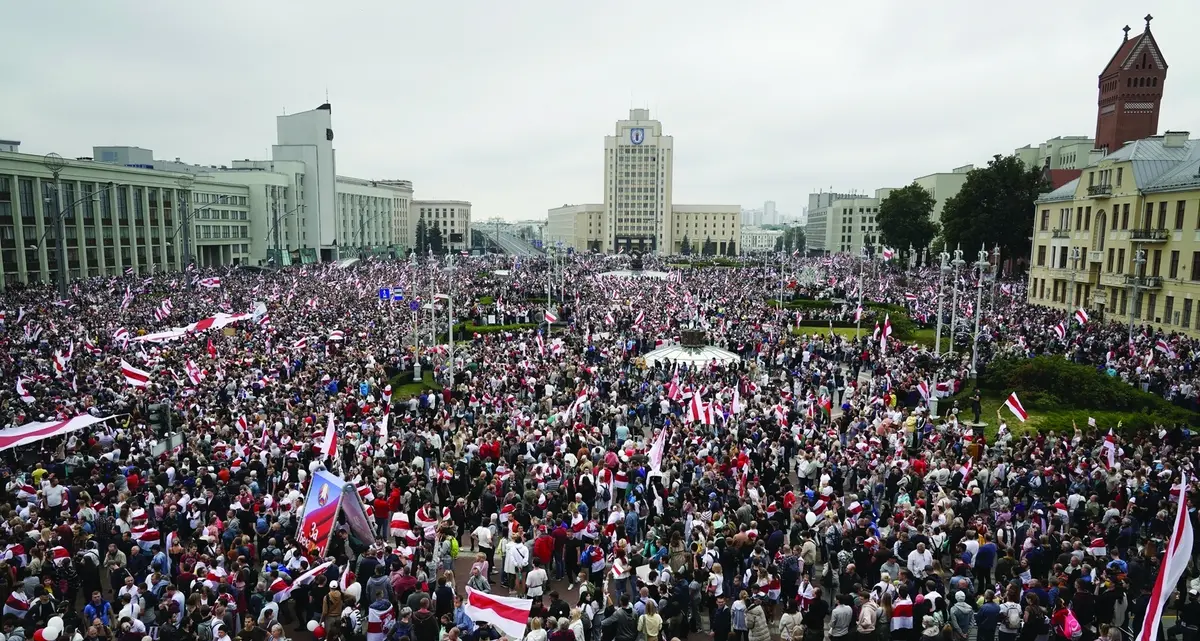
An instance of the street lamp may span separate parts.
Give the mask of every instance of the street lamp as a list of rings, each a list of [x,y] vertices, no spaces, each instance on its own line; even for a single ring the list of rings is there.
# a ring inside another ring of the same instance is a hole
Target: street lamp
[[[277,214],[277,202],[275,208],[276,213],[273,218],[272,224],[267,233],[267,238],[275,238],[275,251],[278,256],[281,264],[282,262],[282,247],[279,223],[290,216],[297,214],[305,205],[302,204],[281,214]]]
[[[963,253],[959,244],[954,252],[954,258],[951,264],[953,268],[951,279],[951,284],[953,289],[952,304],[952,314],[950,332],[950,343],[948,353],[952,355],[955,353],[955,334],[957,322],[958,302],[958,297],[959,289],[957,286],[959,269],[967,264],[962,257]]]
[[[1134,266],[1134,275],[1129,279],[1132,290],[1132,299],[1131,303],[1133,306],[1129,311],[1129,320],[1128,339],[1131,345],[1133,341],[1134,325],[1135,318],[1141,316],[1136,312],[1140,311],[1140,303],[1138,298],[1140,281],[1144,273],[1144,268],[1146,261],[1146,251],[1143,249],[1137,249],[1133,258]]]
[[[184,269],[192,263],[190,232],[191,222],[199,212],[221,204],[227,204],[231,196],[222,194],[214,201],[196,209],[191,209],[190,205],[181,209],[180,224],[175,228],[167,239],[169,241],[174,239],[176,235],[182,234]],[[177,182],[182,186],[186,183],[185,191],[190,189],[191,181],[180,178]],[[184,201],[190,201],[191,197],[189,190]]]
[[[982,313],[982,292],[986,269],[990,266],[988,259],[989,255],[984,244],[978,254],[978,259],[974,266],[978,269],[977,286],[977,296],[974,313],[975,318],[970,376],[973,380],[977,377],[977,367],[980,325]]]
[[[856,341],[860,338],[862,308],[862,299],[864,286],[863,281],[863,266],[867,258],[868,251],[866,245],[861,248],[861,253],[859,265],[858,290],[858,295],[855,313],[856,321]]]
[[[935,353],[940,360],[942,354],[940,347],[942,333],[944,301],[944,283],[946,275],[950,272],[950,253],[942,251],[939,255],[940,262],[938,292],[937,298],[938,302],[935,344]]]
[[[56,249],[58,266],[57,275],[57,283],[59,298],[64,299],[67,293],[67,263],[65,241],[65,224],[64,217],[67,208],[62,206],[60,175],[67,163],[58,153],[50,153],[43,157],[43,165],[53,174],[55,189],[55,203]]]

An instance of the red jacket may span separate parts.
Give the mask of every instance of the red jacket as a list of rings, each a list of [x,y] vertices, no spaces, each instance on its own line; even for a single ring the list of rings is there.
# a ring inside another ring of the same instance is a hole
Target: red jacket
[[[554,537],[548,534],[543,534],[534,541],[533,552],[534,556],[541,561],[544,566],[549,566],[551,561],[555,546],[555,541]]]

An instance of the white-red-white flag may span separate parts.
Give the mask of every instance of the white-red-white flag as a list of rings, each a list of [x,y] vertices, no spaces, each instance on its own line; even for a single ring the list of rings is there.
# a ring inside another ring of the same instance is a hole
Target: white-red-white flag
[[[1028,414],[1021,404],[1015,392],[1014,392],[1009,395],[1004,404],[1021,422],[1026,422],[1028,418]]]
[[[1174,517],[1172,530],[1164,552],[1164,556],[1158,571],[1142,625],[1134,641],[1157,641],[1163,609],[1189,564],[1193,546],[1193,529],[1187,507],[1187,494],[1181,491],[1176,501],[1178,508]],[[1187,475],[1183,472],[1180,487],[1187,487]]]
[[[138,387],[147,387],[150,381],[150,373],[146,371],[136,368],[123,359],[120,364],[123,375],[127,384]]]
[[[35,397],[27,390],[23,377],[18,376],[16,383],[16,390],[22,401],[28,404],[32,404],[36,401]]]
[[[330,414],[328,420],[326,431],[320,447],[320,453],[325,457],[332,458],[336,458],[337,442],[337,436],[333,414]]]
[[[466,587],[467,598],[463,604],[463,611],[475,622],[486,621],[497,628],[511,639],[522,638],[529,618],[533,600],[526,598],[496,596]]]

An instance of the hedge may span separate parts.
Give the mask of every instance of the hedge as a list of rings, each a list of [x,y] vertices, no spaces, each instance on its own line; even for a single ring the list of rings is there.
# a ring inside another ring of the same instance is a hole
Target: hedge
[[[526,323],[503,325],[478,325],[468,321],[467,322],[456,324],[455,329],[456,336],[464,336],[468,337],[475,333],[483,334],[503,332],[517,332],[537,328],[539,324]]]
[[[978,387],[1005,393],[1016,391],[1025,409],[1046,414],[1040,425],[1043,429],[1069,429],[1073,418],[1081,428],[1086,428],[1088,415],[1096,418],[1099,427],[1111,427],[1123,420],[1126,428],[1135,429],[1152,427],[1156,424],[1186,423],[1200,426],[1200,414],[1173,405],[1160,396],[1145,392],[1091,366],[1076,364],[1056,356],[1040,356],[1032,359],[1007,358],[994,360],[980,373]]]
[[[882,315],[889,315],[894,337],[899,340],[908,340],[915,334],[917,326],[910,318],[904,308],[898,306],[880,303],[863,302],[864,308],[870,309]],[[843,303],[826,300],[801,299],[785,303],[784,309],[801,310],[828,309],[840,307]],[[817,319],[799,323],[803,327],[814,327],[823,326],[828,329],[829,322]],[[854,328],[857,324],[852,321],[833,321],[833,328]],[[865,321],[862,324],[863,329],[869,333],[873,331],[873,321],[869,323]],[[770,300],[767,305],[778,308],[779,300]]]

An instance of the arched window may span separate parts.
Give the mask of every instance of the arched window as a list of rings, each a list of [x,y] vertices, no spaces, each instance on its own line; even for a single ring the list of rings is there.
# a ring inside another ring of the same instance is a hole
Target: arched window
[[[1157,78],[1155,77],[1156,78],[1152,78],[1152,85],[1153,87],[1157,87]]]
[[[1105,210],[1099,209],[1096,215],[1095,225],[1093,228],[1093,233],[1091,245],[1092,250],[1101,250],[1105,249],[1106,230],[1105,228],[1106,216]]]

